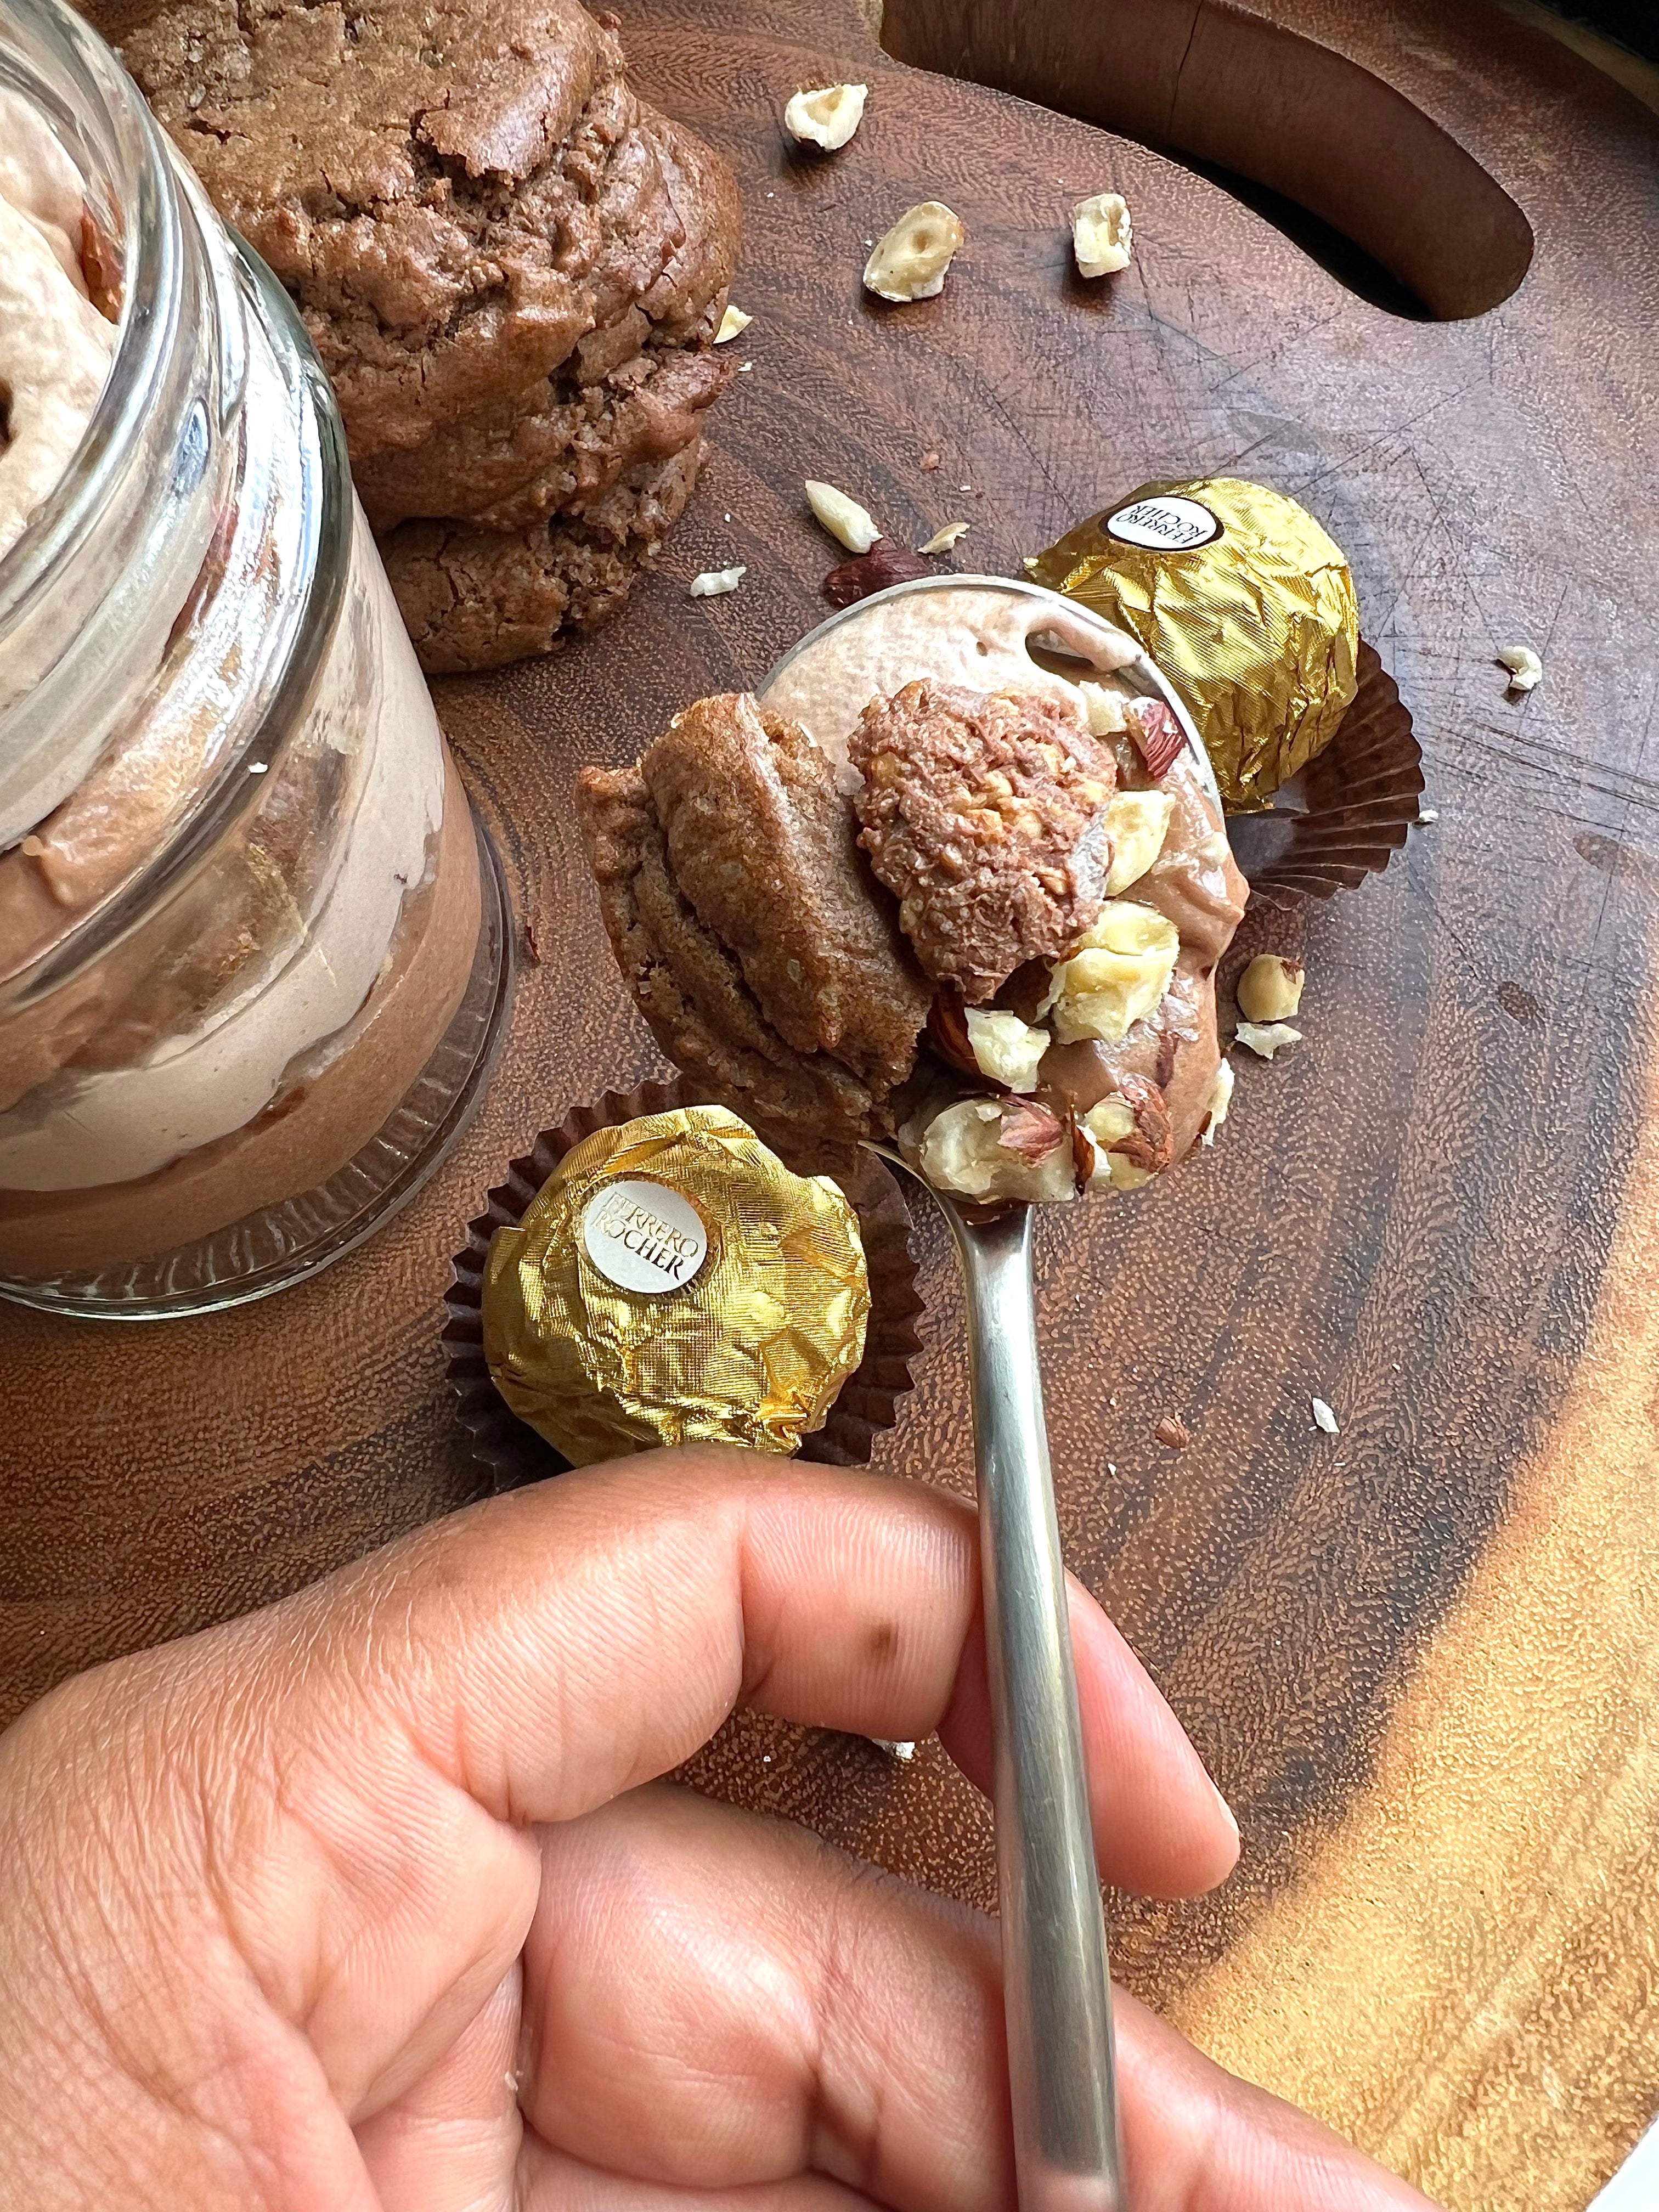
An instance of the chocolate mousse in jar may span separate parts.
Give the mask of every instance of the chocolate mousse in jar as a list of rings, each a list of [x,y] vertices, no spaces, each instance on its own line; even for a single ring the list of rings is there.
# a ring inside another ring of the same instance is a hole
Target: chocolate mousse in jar
[[[108,47],[54,0],[0,0],[0,384],[10,396],[0,459],[0,1296],[91,1316],[148,1317],[236,1304],[302,1278],[362,1239],[422,1182],[453,1141],[488,1073],[508,992],[505,905],[494,856],[475,822],[354,496],[333,398],[287,295],[218,220]]]

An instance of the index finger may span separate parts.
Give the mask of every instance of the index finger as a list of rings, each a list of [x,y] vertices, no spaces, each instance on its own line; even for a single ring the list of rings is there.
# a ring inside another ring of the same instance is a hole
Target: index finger
[[[317,1601],[333,1668],[409,1729],[431,1765],[503,1821],[562,1821],[673,1770],[743,1704],[800,1723],[902,1740],[926,1737],[946,1718],[971,1770],[983,1725],[977,1539],[974,1514],[961,1500],[918,1484],[708,1449],[653,1454],[568,1475],[471,1510],[396,1547]],[[1180,1724],[1091,1598],[1073,1588],[1073,1614],[1088,1741],[1098,1750],[1106,1736],[1093,1717],[1115,1713],[1111,1773],[1094,1776],[1105,1872],[1140,1882],[1157,1872],[1139,1839],[1154,1834],[1188,1890],[1223,1877],[1237,1848],[1232,1826]]]

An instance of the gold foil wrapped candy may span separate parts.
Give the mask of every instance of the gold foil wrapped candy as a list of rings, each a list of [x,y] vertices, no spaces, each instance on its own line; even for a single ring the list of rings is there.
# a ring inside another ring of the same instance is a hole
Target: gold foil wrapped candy
[[[1027,566],[1034,580],[1074,599],[1132,634],[1182,695],[1207,747],[1224,799],[1231,811],[1255,811],[1329,743],[1356,693],[1358,623],[1352,579],[1341,551],[1306,510],[1281,494],[1243,480],[1219,477],[1148,484],[1071,531]]]
[[[484,1347],[490,1373],[507,1404],[575,1465],[660,1444],[722,1440],[786,1455],[818,1426],[861,1358],[871,1303],[857,1214],[832,1180],[793,1176],[741,1120],[720,1108],[696,1105],[597,1130],[567,1154],[516,1227],[498,1230],[491,1243],[483,1287]]]

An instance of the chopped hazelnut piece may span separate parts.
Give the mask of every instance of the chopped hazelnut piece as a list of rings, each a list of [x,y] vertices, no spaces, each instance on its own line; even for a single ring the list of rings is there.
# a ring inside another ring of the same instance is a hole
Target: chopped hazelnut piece
[[[924,555],[935,555],[950,550],[971,526],[967,520],[958,520],[944,526],[918,550]]]
[[[1094,926],[1083,936],[1077,952],[1054,969],[1054,1029],[1062,1044],[1088,1040],[1121,1043],[1130,1028],[1157,1008],[1168,988],[1181,945],[1176,926],[1154,909],[1134,902],[1109,898]]]
[[[1091,733],[1097,736],[1120,735],[1127,727],[1126,702],[1121,695],[1102,684],[1084,680],[1076,685],[1085,708]]]
[[[811,144],[825,151],[837,151],[850,141],[862,120],[869,88],[864,84],[840,84],[795,92],[785,106],[784,127],[797,143]]]
[[[735,306],[727,305],[713,342],[716,346],[727,343],[738,337],[751,325],[753,318]]]
[[[689,587],[690,597],[704,597],[722,595],[736,591],[746,572],[746,565],[738,565],[724,570],[702,572],[692,580]]]
[[[1121,792],[1115,794],[1107,809],[1107,831],[1111,848],[1111,861],[1105,888],[1109,896],[1115,896],[1143,877],[1160,855],[1174,810],[1174,798],[1165,792]]]
[[[1540,656],[1531,648],[1522,644],[1501,649],[1496,656],[1498,661],[1510,672],[1508,689],[1512,695],[1522,696],[1530,692],[1541,679],[1543,666]]]
[[[1234,1072],[1230,1062],[1224,1058],[1218,1068],[1200,1140],[1206,1147],[1212,1146],[1217,1131],[1228,1116],[1235,1085]]]
[[[1156,1440],[1168,1449],[1177,1451],[1186,1449],[1192,1441],[1190,1430],[1179,1416],[1166,1413],[1158,1423],[1154,1431]]]
[[[879,240],[871,253],[863,273],[864,287],[878,296],[899,303],[938,296],[951,260],[964,241],[965,233],[959,217],[942,203],[929,201],[911,207]]]
[[[1027,1024],[1018,1014],[1010,1012],[967,1008],[964,1018],[972,1056],[981,1073],[1019,1094],[1030,1093],[1036,1089],[1039,1066],[1052,1041],[1047,1030]]]
[[[851,553],[861,555],[869,551],[882,534],[868,511],[836,487],[818,480],[807,479],[804,486],[814,518]]]
[[[1266,952],[1253,958],[1239,978],[1236,998],[1241,1012],[1250,1024],[1279,1024],[1298,1012],[1305,981],[1304,963]]]
[[[1236,1026],[1235,1041],[1261,1058],[1271,1060],[1281,1048],[1302,1040],[1301,1031],[1284,1023],[1260,1024],[1241,1020]]]
[[[1086,279],[1117,272],[1128,265],[1132,252],[1132,226],[1129,208],[1121,194],[1103,191],[1077,203],[1072,215],[1073,250],[1079,273]]]
[[[1310,1398],[1310,1407],[1313,1420],[1320,1431],[1327,1435],[1334,1436],[1340,1433],[1340,1422],[1333,1407],[1321,1397],[1315,1395]]]

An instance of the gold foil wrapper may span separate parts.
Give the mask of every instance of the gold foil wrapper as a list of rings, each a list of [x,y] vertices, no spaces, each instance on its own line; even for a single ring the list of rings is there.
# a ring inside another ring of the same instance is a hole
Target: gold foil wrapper
[[[1352,576],[1341,551],[1314,519],[1289,497],[1244,480],[1219,477],[1149,483],[1073,529],[1027,566],[1034,580],[1078,600],[1133,635],[1184,699],[1209,752],[1224,800],[1231,811],[1255,811],[1330,742],[1357,691],[1358,607]]]
[[[495,1232],[482,1286],[484,1348],[490,1375],[507,1405],[574,1465],[662,1444],[721,1440],[786,1455],[822,1423],[862,1354],[871,1301],[856,1212],[831,1179],[793,1175],[738,1117],[714,1106],[672,1109],[596,1131],[568,1153],[516,1226]]]

